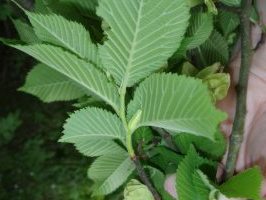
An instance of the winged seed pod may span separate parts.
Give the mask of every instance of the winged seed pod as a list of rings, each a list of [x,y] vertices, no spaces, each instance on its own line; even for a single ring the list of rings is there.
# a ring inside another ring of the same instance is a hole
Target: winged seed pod
[[[132,179],[127,185],[124,191],[124,200],[144,200],[142,199],[149,200],[154,200],[153,196],[147,187],[139,182],[138,180]]]
[[[230,75],[225,73],[218,73],[210,75],[209,76],[204,79],[203,78],[203,83],[207,84],[208,87],[211,93],[211,96],[214,102],[221,100],[226,97],[230,84]]]

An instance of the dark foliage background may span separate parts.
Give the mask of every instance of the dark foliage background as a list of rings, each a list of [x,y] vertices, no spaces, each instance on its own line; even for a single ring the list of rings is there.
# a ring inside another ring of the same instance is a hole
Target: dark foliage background
[[[23,83],[28,72],[34,64],[33,60],[24,54],[0,44],[0,200],[29,200],[27,199],[38,200],[52,199],[61,200],[90,199],[90,183],[86,176],[86,171],[89,165],[90,161],[75,151],[72,145],[62,144],[57,142],[61,134],[63,121],[67,118],[67,113],[74,109],[71,103],[59,103],[45,104],[33,96],[16,91]],[[16,38],[16,32],[11,21],[11,17],[18,17],[22,14],[8,2],[2,0],[0,3],[0,37],[11,38]],[[21,1],[23,5],[29,8],[33,5],[31,1]]]

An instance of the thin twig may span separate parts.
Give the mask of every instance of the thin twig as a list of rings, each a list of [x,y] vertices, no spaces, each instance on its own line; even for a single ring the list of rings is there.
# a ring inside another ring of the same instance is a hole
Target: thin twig
[[[236,88],[237,92],[237,101],[236,112],[232,132],[230,139],[228,156],[226,164],[225,171],[223,178],[226,180],[233,176],[240,147],[242,142],[244,131],[245,119],[247,110],[246,109],[247,89],[248,83],[248,79],[249,71],[251,63],[251,43],[250,36],[251,26],[249,18],[250,16],[250,9],[252,4],[252,0],[242,0],[241,7],[240,19],[241,25],[240,24],[241,38],[241,65],[238,84]]]
[[[137,156],[136,156],[132,159],[135,165],[139,176],[141,180],[148,188],[153,195],[154,199],[155,200],[161,200],[161,198],[159,194],[154,187],[150,181],[149,178],[146,173],[142,165],[142,164]]]

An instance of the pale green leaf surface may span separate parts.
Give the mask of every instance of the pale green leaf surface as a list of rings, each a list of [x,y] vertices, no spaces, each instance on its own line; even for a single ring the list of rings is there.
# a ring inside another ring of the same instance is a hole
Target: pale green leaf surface
[[[27,76],[25,85],[24,85],[18,90],[32,94],[40,98],[43,102],[63,101],[72,100],[80,97],[85,94],[83,90],[76,85],[67,77],[58,72],[43,64],[38,64],[31,70]]]
[[[96,144],[97,140],[109,140],[118,139],[124,143],[126,134],[121,121],[116,115],[103,109],[90,107],[88,108],[82,109],[78,111],[71,115],[64,126],[64,134],[60,140],[62,142],[75,143],[76,146],[83,145],[82,139],[86,140],[90,139],[95,141]]]
[[[68,20],[61,16],[53,14],[52,15],[34,14],[36,13],[27,12],[27,17],[28,15],[30,21],[34,28],[34,30],[39,39],[45,42],[51,43],[65,48],[69,50],[77,55],[81,58],[85,59],[90,62],[96,65],[100,66],[100,61],[98,57],[98,50],[95,44],[92,43],[89,32],[80,24],[76,22]]]
[[[95,181],[95,183],[97,186],[96,190],[93,195],[104,195],[108,194],[112,192],[122,185],[124,183],[125,183],[128,178],[132,173],[134,171],[135,167],[128,154],[126,151],[117,154],[102,156],[96,159],[90,167],[88,171],[88,177]]]
[[[253,168],[247,169],[246,171],[242,172],[237,175],[233,177],[223,184],[218,188],[221,192],[222,193],[229,197],[239,197],[256,200],[262,200],[260,194],[262,183],[263,177],[261,171],[258,166]]]
[[[26,46],[20,45],[15,45],[9,44],[9,45],[26,53],[30,55],[53,69],[66,76],[81,87],[85,89],[83,90],[89,95],[93,95],[103,100],[107,103],[111,105],[115,110],[118,110],[119,104],[119,98],[118,91],[115,85],[109,82],[108,81],[105,75],[98,70],[91,64],[84,61],[80,59],[74,55],[68,52],[63,50],[62,48],[44,44],[39,44]]]
[[[137,89],[134,96],[134,100],[130,102],[128,110],[132,113],[135,107],[143,111],[140,119],[139,126],[151,126],[158,127],[177,132],[186,132],[212,139],[214,139],[214,134],[218,125],[226,118],[225,114],[217,110],[212,103],[207,87],[199,80],[193,78],[171,74],[155,74],[143,81]]]
[[[107,0],[100,0],[97,14],[103,18],[105,23],[111,28],[106,28],[106,32],[108,39],[100,49],[100,52],[103,63],[106,68],[113,76],[119,85],[127,86],[131,86],[160,68],[167,64],[167,60],[175,51],[179,46],[188,24],[189,14],[189,9],[186,0],[135,0],[129,1]]]
[[[80,137],[79,139],[75,138],[75,143],[74,143],[77,150],[85,156],[94,157],[105,155],[112,155],[116,154],[121,153],[121,147],[113,141],[109,139],[92,139],[92,137]]]

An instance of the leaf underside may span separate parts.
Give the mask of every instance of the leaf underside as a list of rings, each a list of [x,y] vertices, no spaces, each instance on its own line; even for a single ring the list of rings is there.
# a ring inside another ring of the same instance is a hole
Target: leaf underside
[[[94,191],[94,195],[106,195],[112,192],[122,185],[128,178],[132,173],[134,171],[135,167],[128,154],[125,150],[124,152],[120,152],[119,154],[114,155],[108,155],[102,156],[96,159],[92,165],[90,167],[88,171],[88,176],[93,180],[94,180],[97,188],[95,192]]]
[[[167,64],[167,60],[176,50],[179,46],[188,24],[189,16],[189,9],[185,0],[140,0],[128,1],[106,0],[100,0],[97,14],[103,18],[104,22],[108,26],[105,30],[108,39],[100,49],[101,58],[105,67],[114,77],[118,85],[131,86],[160,68]]]
[[[38,97],[43,101],[46,102],[60,101],[64,101],[76,99],[83,96],[85,94],[81,88],[80,88],[76,85],[67,77],[59,73],[53,69],[43,64],[38,64],[30,71],[27,77],[25,85],[18,90],[29,93]]]
[[[151,126],[158,127],[177,132],[186,132],[212,139],[214,139],[214,134],[219,123],[225,119],[225,114],[217,110],[211,101],[207,87],[199,80],[192,78],[171,74],[155,74],[143,81],[137,89],[135,93],[133,101],[129,105],[128,111],[133,112],[134,109],[138,109],[142,110],[141,118],[138,126]]]
[[[119,97],[118,92],[116,86],[109,82],[104,74],[98,70],[91,64],[75,56],[75,55],[63,50],[62,48],[44,44],[38,44],[25,46],[21,45],[13,45],[11,44],[9,45],[30,55],[36,59],[69,78],[70,79],[79,86],[83,88],[87,95],[93,95],[103,100],[112,106],[116,110],[118,110],[119,104]]]

